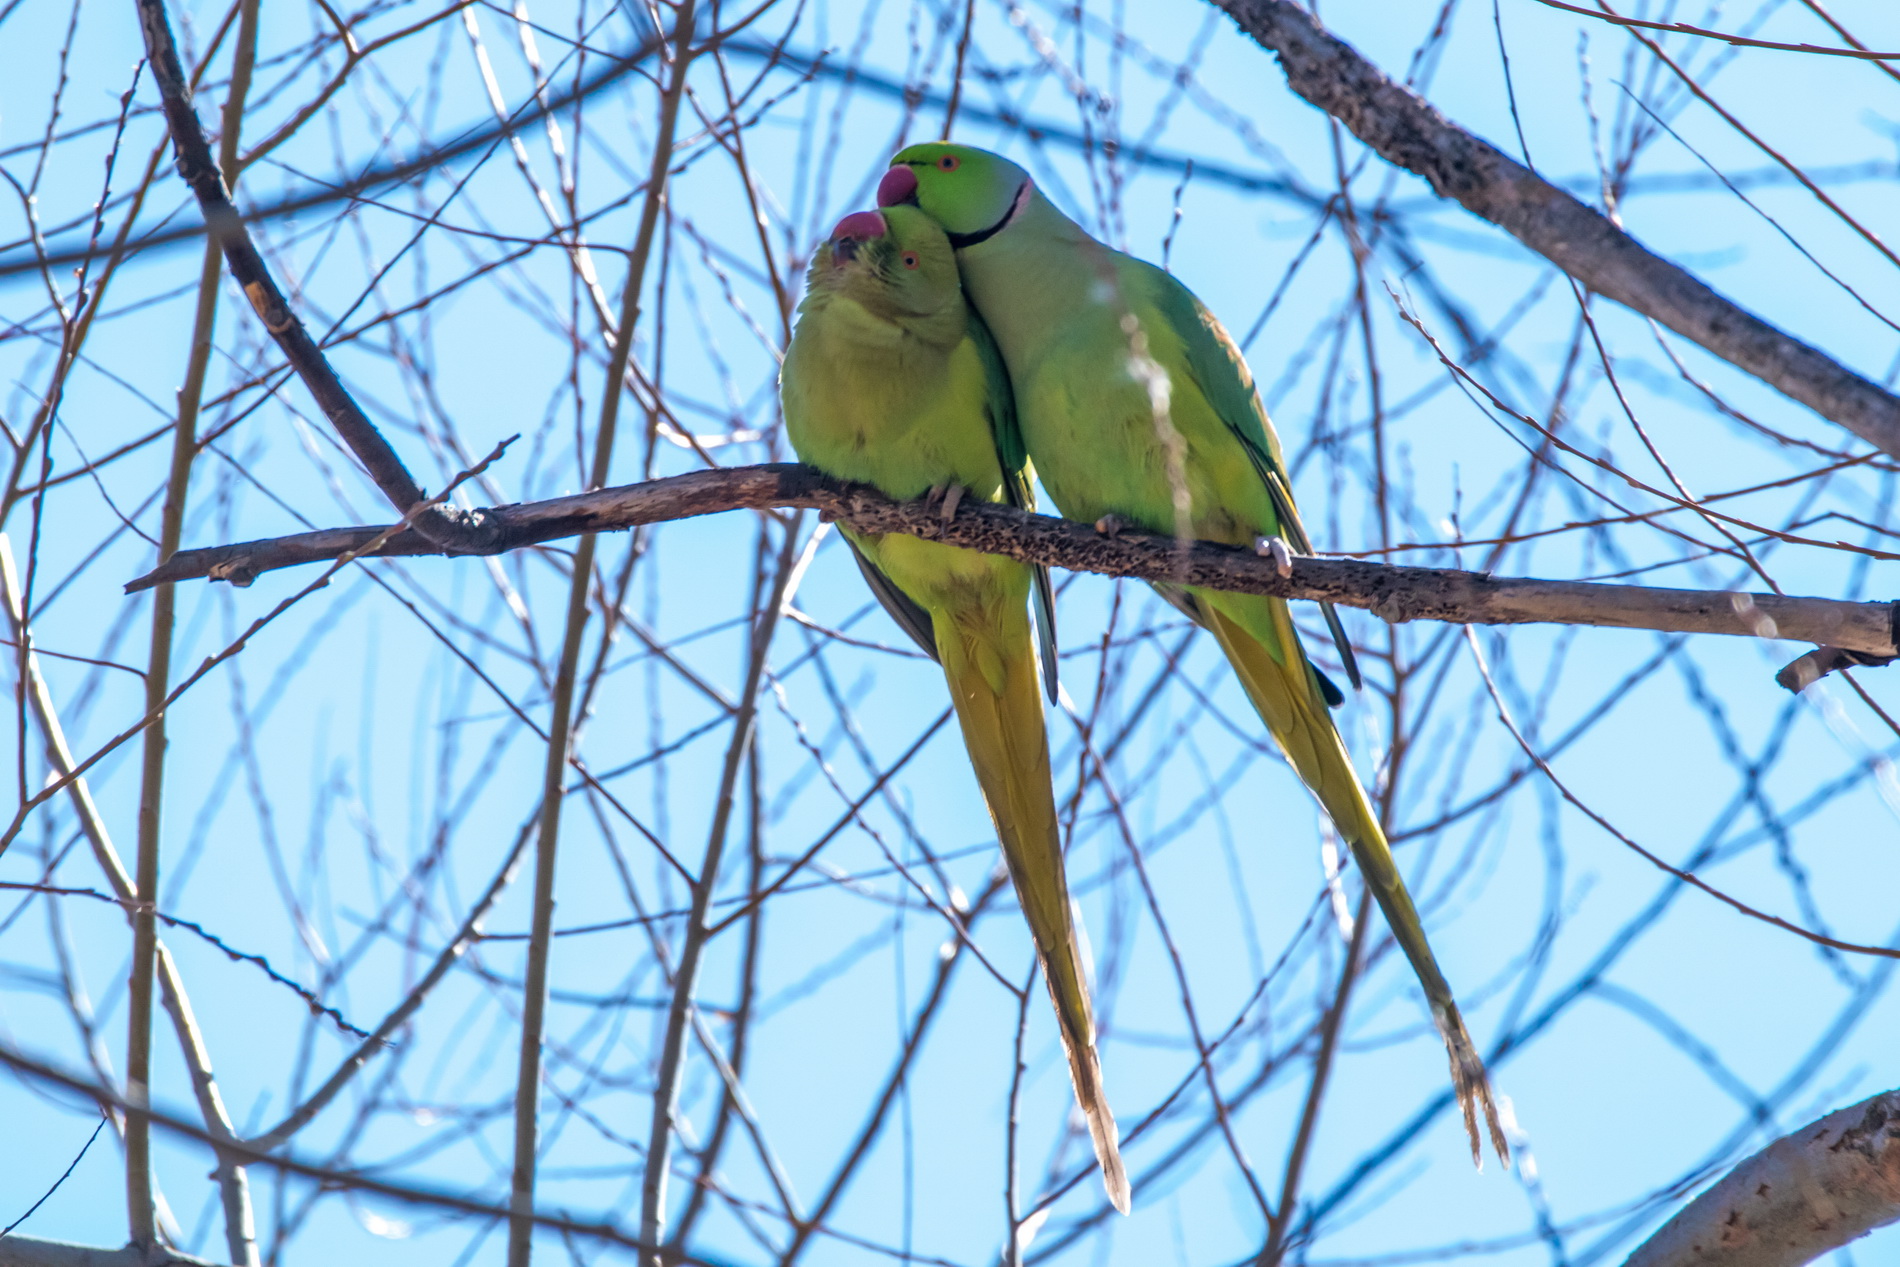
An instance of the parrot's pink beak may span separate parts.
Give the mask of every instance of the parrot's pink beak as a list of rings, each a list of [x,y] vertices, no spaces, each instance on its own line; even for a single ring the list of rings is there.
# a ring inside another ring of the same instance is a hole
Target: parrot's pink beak
[[[918,190],[918,180],[915,172],[909,165],[899,165],[891,167],[880,180],[876,196],[879,207],[886,207],[914,201]]]
[[[862,211],[847,215],[835,227],[829,239],[836,263],[840,266],[855,257],[859,244],[887,236],[889,229],[884,217],[877,211]]]
[[[845,240],[866,241],[885,236],[890,231],[883,215],[875,211],[861,211],[845,216],[834,229],[830,237],[833,242]]]

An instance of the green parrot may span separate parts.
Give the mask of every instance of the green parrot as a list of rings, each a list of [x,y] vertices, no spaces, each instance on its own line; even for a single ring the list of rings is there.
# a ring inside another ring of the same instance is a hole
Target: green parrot
[[[901,150],[879,184],[878,201],[888,211],[915,204],[943,226],[956,252],[965,293],[993,333],[1013,382],[1022,436],[1042,482],[1064,516],[1112,529],[1118,524],[1243,546],[1281,539],[1303,554],[1312,550],[1293,503],[1283,454],[1242,355],[1224,328],[1190,291],[1166,272],[1098,242],[1044,197],[1021,166],[990,152],[955,144],[929,142]],[[1481,1109],[1499,1159],[1510,1164],[1486,1071],[1430,947],[1385,836],[1328,712],[1341,694],[1308,663],[1284,600],[1188,587],[1157,586],[1165,596],[1214,635],[1268,729],[1351,846],[1355,859],[1423,988],[1444,1041],[1475,1161],[1482,1162],[1476,1114]],[[1323,610],[1355,687],[1358,669],[1336,615]]]
[[[780,380],[787,435],[801,460],[832,476],[873,485],[895,499],[938,497],[947,516],[963,494],[1033,510],[1034,497],[1006,370],[988,331],[963,299],[953,250],[942,229],[918,209],[903,207],[846,216],[815,254]],[[1044,686],[1056,697],[1053,607],[1046,569],[901,534],[865,534],[840,526],[871,589],[892,617],[943,669],[970,756],[1033,939],[1109,1199],[1124,1214],[1130,1207],[1130,1186],[1103,1086],[1090,999],[1066,879],[1027,601],[1035,591]]]

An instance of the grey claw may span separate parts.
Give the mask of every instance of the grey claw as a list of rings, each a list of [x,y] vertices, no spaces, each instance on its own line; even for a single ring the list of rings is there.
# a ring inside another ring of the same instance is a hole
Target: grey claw
[[[1108,513],[1099,518],[1094,525],[1097,532],[1104,536],[1112,538],[1117,537],[1126,525],[1125,521],[1119,516],[1113,513]]]
[[[1257,537],[1254,544],[1254,550],[1257,555],[1271,559],[1278,576],[1283,579],[1291,578],[1293,567],[1293,556],[1285,541],[1279,535],[1269,537]]]

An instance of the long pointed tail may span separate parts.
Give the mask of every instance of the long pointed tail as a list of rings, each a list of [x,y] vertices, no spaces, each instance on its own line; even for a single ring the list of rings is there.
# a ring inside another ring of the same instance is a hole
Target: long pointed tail
[[[1511,1160],[1485,1067],[1465,1025],[1450,988],[1431,951],[1418,915],[1375,813],[1357,777],[1301,649],[1284,601],[1246,595],[1204,594],[1203,605],[1211,612],[1211,627],[1256,708],[1302,779],[1309,784],[1349,846],[1399,945],[1414,968],[1448,1052],[1453,1083],[1476,1165],[1483,1165],[1477,1117],[1481,1110],[1495,1154],[1507,1168]],[[1257,633],[1271,636],[1285,654],[1284,664]]]
[[[1131,1188],[1119,1151],[1118,1131],[1103,1088],[1088,988],[1072,916],[1051,783],[1049,755],[1026,612],[1020,602],[1011,607],[961,613],[962,619],[939,612],[934,617],[936,640],[970,756],[993,819],[1026,920],[1033,935],[1070,1067],[1076,1098],[1086,1118],[1109,1200],[1125,1215],[1130,1208]]]

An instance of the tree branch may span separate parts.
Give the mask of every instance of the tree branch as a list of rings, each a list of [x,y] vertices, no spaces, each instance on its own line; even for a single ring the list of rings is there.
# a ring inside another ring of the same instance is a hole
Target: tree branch
[[[259,318],[324,414],[398,513],[406,513],[424,499],[422,491],[398,455],[359,406],[284,297],[229,196],[222,171],[213,156],[192,102],[190,85],[178,57],[163,0],[138,0],[138,11],[148,57],[160,94],[179,174],[195,195],[211,237],[221,248],[232,277],[240,285]],[[484,535],[481,518],[442,504],[418,514],[414,526],[424,537],[463,549],[478,544]]]
[[[33,644],[9,537],[0,531],[0,607],[4,607],[14,641],[22,650],[23,668],[19,685],[26,695],[43,738],[48,764],[59,778],[71,776],[76,765]],[[155,939],[156,971],[162,1005],[170,1017],[207,1129],[215,1136],[232,1139],[236,1134],[211,1065],[209,1053],[175,960],[162,939]],[[81,830],[116,897],[131,911],[138,901],[135,886],[116,849],[87,782],[83,776],[71,779],[67,789]],[[256,1262],[254,1216],[246,1173],[220,1151],[216,1176],[225,1210],[231,1258],[240,1267],[252,1267]],[[0,1246],[0,1267],[8,1263],[4,1246]]]
[[[870,487],[838,481],[798,464],[767,464],[711,470],[485,511],[494,531],[482,553],[501,553],[584,533],[605,532],[736,509],[809,508],[868,533],[899,532],[1003,556],[1104,575],[1140,578],[1358,607],[1394,623],[1418,619],[1468,624],[1549,623],[1779,638],[1878,657],[1895,656],[1896,604],[1739,592],[1672,589],[1575,581],[1496,577],[1487,573],[1297,556],[1284,576],[1270,559],[1241,548],[1126,530],[1108,536],[1090,526],[966,499],[948,524],[927,502],[895,503]],[[166,582],[205,578],[247,585],[264,571],[332,559],[363,547],[388,528],[337,529],[179,552],[158,569],[127,584],[128,593]],[[418,556],[450,553],[412,530],[393,534],[373,555]]]
[[[385,1179],[372,1171],[321,1165],[291,1157],[267,1154],[241,1142],[227,1145],[245,1165],[262,1165],[286,1176],[338,1191],[358,1192],[430,1209],[495,1221],[507,1219],[511,1210],[478,1196]],[[0,1065],[35,1081],[63,1088],[124,1114],[132,1103],[109,1087],[1,1044]],[[26,1242],[93,1254],[96,1258],[24,1258],[22,1267],[158,1267],[176,1263],[197,1267],[202,1262],[163,1247],[154,1247],[146,1258],[131,1258],[137,1247],[129,1247],[126,1257],[115,1257],[116,1252],[52,1242]],[[654,1250],[614,1223],[543,1211],[533,1217],[537,1227],[637,1251]],[[178,1116],[153,1108],[145,1112],[153,1125],[185,1140],[213,1147],[222,1145],[208,1131]],[[665,1267],[730,1267],[726,1262],[660,1246]],[[7,1256],[15,1237],[0,1238],[0,1267],[13,1267]]]
[[[14,1234],[0,1238],[0,1267],[215,1267],[209,1261],[162,1247],[148,1252],[131,1245],[114,1250],[65,1242],[24,1237]]]
[[[1900,455],[1900,398],[1735,304],[1685,270],[1649,251],[1606,217],[1445,117],[1417,94],[1387,76],[1291,0],[1214,0],[1251,38],[1276,53],[1292,90],[1339,121],[1386,160],[1426,179],[1436,192],[1506,230],[1586,287],[1657,321],[1892,455]]]
[[[1780,1139],[1742,1163],[1677,1214],[1629,1258],[1623,1267],[1799,1267],[1882,1226],[1900,1221],[1900,1090],[1892,1090],[1827,1116]]]

